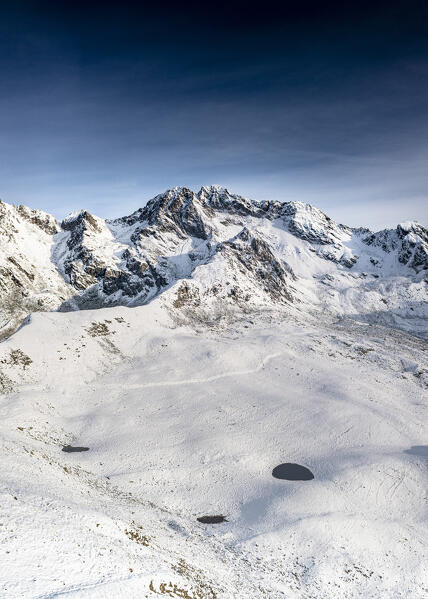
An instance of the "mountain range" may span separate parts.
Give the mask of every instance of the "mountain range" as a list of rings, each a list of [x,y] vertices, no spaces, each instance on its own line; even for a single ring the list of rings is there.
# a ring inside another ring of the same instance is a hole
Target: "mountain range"
[[[351,318],[400,328],[427,338],[428,298],[428,230],[416,222],[401,223],[396,228],[373,232],[366,228],[352,228],[335,222],[316,207],[299,202],[252,201],[218,186],[209,186],[196,193],[186,187],[177,187],[160,194],[132,214],[111,220],[102,219],[84,210],[69,215],[61,222],[42,211],[0,202],[0,328],[3,338],[16,329],[29,313],[39,311],[89,309],[119,305],[132,306],[147,304],[157,297],[177,319],[207,324],[220,323],[234,314],[265,311],[284,312],[316,318],[317,314]]]

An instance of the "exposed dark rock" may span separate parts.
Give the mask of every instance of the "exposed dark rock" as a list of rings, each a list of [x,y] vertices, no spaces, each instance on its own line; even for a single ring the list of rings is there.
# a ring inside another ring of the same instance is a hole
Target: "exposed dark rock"
[[[389,253],[396,251],[398,254],[398,259],[400,263],[413,269],[417,272],[424,270],[428,270],[428,230],[417,223],[399,224],[396,229],[388,229],[363,237],[363,241],[368,245],[373,245],[381,248],[384,252]]]
[[[177,291],[176,298],[173,303],[175,308],[181,308],[185,306],[190,305],[197,307],[199,306],[201,302],[199,293],[198,289],[186,281],[183,281]]]
[[[60,226],[56,219],[51,215],[39,210],[34,210],[22,205],[16,207],[17,212],[25,219],[35,225],[41,230],[47,234],[52,235],[60,231]]]
[[[225,516],[221,515],[213,515],[211,516],[207,515],[205,516],[201,516],[197,518],[197,521],[204,524],[216,524],[220,523],[227,522],[227,520]]]
[[[188,235],[207,240],[209,233],[209,228],[206,223],[207,217],[212,216],[212,210],[202,206],[197,197],[190,189],[183,187],[170,190],[154,198],[142,209],[120,221],[129,224],[140,222],[146,223],[134,232],[133,237],[134,244],[142,236],[146,236],[148,227],[156,227],[156,231],[163,231],[177,234],[180,238],[185,239]],[[153,229],[149,232],[153,234]]]
[[[345,255],[344,253],[340,259],[340,263],[344,266],[348,268],[352,268],[357,262],[358,258],[357,256],[349,255]]]
[[[291,280],[295,280],[295,276],[290,266],[277,260],[270,249],[267,243],[255,234],[251,234],[247,228],[244,228],[237,236],[232,239],[217,246],[217,252],[231,254],[236,261],[241,264],[247,273],[254,281],[258,286],[262,286],[263,290],[275,301],[285,301],[292,302],[293,298],[288,285]]]
[[[272,472],[272,476],[277,479],[293,481],[306,481],[314,479],[314,476],[311,471],[307,468],[298,464],[290,463],[284,463],[275,467]]]

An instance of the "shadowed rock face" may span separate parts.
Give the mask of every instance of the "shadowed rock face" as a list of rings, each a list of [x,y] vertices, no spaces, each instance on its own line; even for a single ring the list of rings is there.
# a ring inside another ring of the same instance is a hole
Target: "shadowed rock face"
[[[141,226],[137,227],[133,234],[132,241],[137,242],[149,233],[155,236],[157,232],[172,233],[182,239],[191,236],[206,240],[210,232],[209,219],[213,214],[213,210],[207,206],[203,206],[194,192],[187,188],[182,188],[175,188],[157,196],[148,202],[146,206],[129,216],[115,221],[131,225],[141,221]]]
[[[290,280],[297,280],[291,268],[285,263],[277,260],[270,249],[267,243],[256,234],[251,234],[247,228],[244,228],[236,237],[218,246],[216,251],[231,255],[241,266],[251,278],[256,286],[263,289],[270,297],[275,302],[292,302],[293,300],[290,290],[289,285]]]
[[[277,479],[293,481],[306,481],[314,479],[314,476],[311,471],[307,468],[298,464],[292,463],[284,463],[275,467],[272,472],[272,476]]]

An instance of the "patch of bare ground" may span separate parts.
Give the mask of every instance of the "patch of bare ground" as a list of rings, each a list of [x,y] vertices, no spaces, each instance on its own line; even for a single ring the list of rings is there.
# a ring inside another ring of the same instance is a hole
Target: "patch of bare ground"
[[[142,525],[137,525],[132,521],[133,529],[128,530],[126,528],[125,533],[128,538],[143,546],[149,546],[149,538],[145,535],[142,534]]]
[[[24,370],[34,361],[20,349],[16,349],[14,350],[10,350],[9,357],[8,359],[4,358],[5,359],[0,360],[0,363],[9,365],[14,366],[22,366]]]
[[[218,595],[207,580],[204,572],[188,564],[182,557],[173,568],[179,575],[187,579],[194,589],[194,595],[189,595],[190,599],[218,599]]]
[[[100,322],[94,321],[88,329],[86,329],[87,333],[92,337],[104,337],[115,333],[115,331],[111,331],[107,325],[112,321],[108,321]]]
[[[184,588],[170,582],[167,583],[163,582],[155,585],[152,580],[149,585],[149,590],[153,593],[160,595],[183,599],[205,599],[205,596],[201,594],[198,590],[188,590]]]
[[[200,306],[200,300],[199,291],[196,287],[192,286],[186,282],[182,282],[176,293],[176,298],[173,304],[175,308],[182,308],[182,307],[190,304],[196,307]]]

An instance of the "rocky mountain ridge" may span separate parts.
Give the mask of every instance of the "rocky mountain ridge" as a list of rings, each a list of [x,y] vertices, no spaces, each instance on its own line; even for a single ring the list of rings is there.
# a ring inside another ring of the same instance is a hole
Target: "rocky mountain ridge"
[[[177,187],[157,196],[131,215],[112,220],[104,220],[84,210],[72,214],[59,223],[51,216],[41,211],[0,203],[0,311],[3,334],[33,310],[67,310],[117,305],[140,305],[159,297],[168,309],[182,317],[209,322],[237,312],[272,310],[318,313],[372,320],[422,334],[427,330],[428,231],[419,223],[404,223],[393,229],[374,233],[364,228],[357,229],[338,224],[315,207],[300,202],[252,201],[216,186],[202,187],[198,194],[185,187]]]

